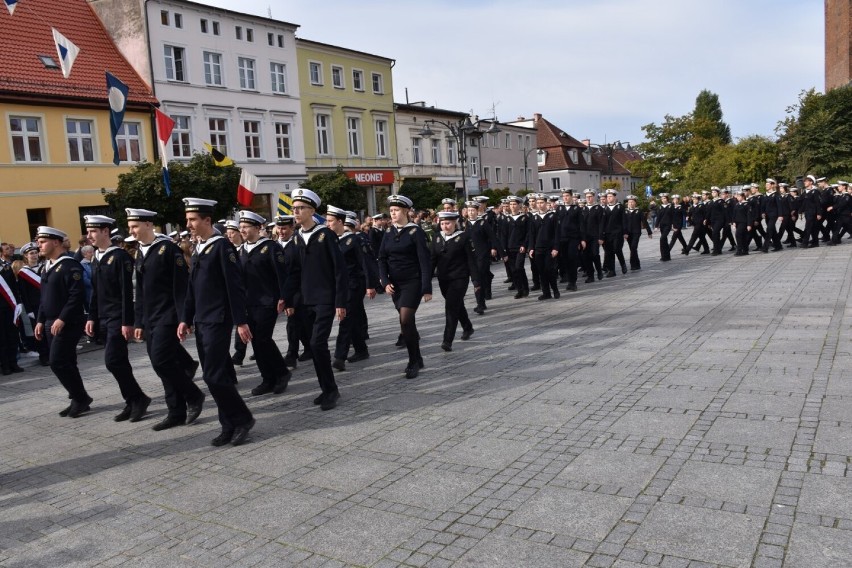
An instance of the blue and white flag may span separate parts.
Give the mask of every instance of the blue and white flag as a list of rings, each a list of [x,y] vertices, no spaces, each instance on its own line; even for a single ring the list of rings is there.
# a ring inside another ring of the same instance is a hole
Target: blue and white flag
[[[120,158],[116,137],[123,123],[129,89],[126,85],[117,78],[108,72],[106,72],[106,78],[108,93],[108,98],[110,109],[110,121],[112,144],[114,152],[113,163],[119,166]]]
[[[17,5],[18,0],[4,0],[7,8],[11,16],[12,14],[13,16],[16,7]]]
[[[80,50],[76,45],[54,28],[52,28],[53,35],[59,59],[62,72],[65,78],[69,77],[74,62]]]

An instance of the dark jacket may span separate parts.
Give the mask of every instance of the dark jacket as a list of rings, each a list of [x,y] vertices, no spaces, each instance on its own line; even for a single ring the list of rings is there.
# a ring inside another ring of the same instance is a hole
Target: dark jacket
[[[325,305],[332,304],[337,308],[346,308],[348,299],[348,276],[336,233],[327,227],[316,224],[310,232],[297,231],[293,238],[298,249],[301,272],[300,284],[302,301],[305,305]],[[310,235],[307,244],[304,237]]]
[[[43,324],[48,321],[59,319],[66,323],[84,323],[84,311],[85,291],[83,281],[83,268],[79,262],[70,257],[62,256],[42,275],[41,303],[37,319],[38,322]]]
[[[283,248],[274,241],[262,237],[253,247],[245,243],[239,248],[239,257],[242,270],[243,284],[246,294],[246,305],[252,307],[258,306],[275,307],[279,300],[284,300],[287,281],[286,261]]]
[[[400,228],[392,227],[386,232],[378,254],[379,276],[382,286],[413,279],[420,279],[422,294],[432,294],[432,270],[429,250],[423,230],[412,224]]]
[[[446,240],[442,234],[436,234],[431,244],[431,260],[433,268],[436,272],[439,280],[466,280],[473,277],[474,287],[478,287],[479,283],[476,278],[477,272],[475,247],[468,232],[462,231],[457,231],[452,238]]]
[[[242,272],[235,247],[224,237],[212,237],[197,247],[192,257],[192,267],[182,321],[190,325],[194,322],[207,323],[225,323],[239,326],[247,323],[245,289],[243,285]]]
[[[133,326],[135,319],[133,296],[133,260],[125,250],[117,247],[110,247],[97,260],[97,252],[92,264],[92,280],[93,292],[88,319],[93,322],[102,319],[120,320],[122,326]]]
[[[140,252],[147,247],[141,247],[135,263],[136,276],[135,327],[143,328],[161,325],[177,325],[183,313],[189,278],[189,270],[182,250],[167,237],[155,239],[144,255]]]

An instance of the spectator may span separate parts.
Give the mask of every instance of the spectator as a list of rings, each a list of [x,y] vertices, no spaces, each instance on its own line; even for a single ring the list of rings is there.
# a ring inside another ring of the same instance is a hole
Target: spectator
[[[86,312],[88,313],[92,292],[92,267],[91,262],[94,255],[94,247],[90,245],[85,245],[80,248],[81,259],[80,262],[83,268],[83,276],[85,291],[85,303],[84,307]]]
[[[656,230],[657,209],[657,205],[654,199],[651,199],[649,203],[649,207],[647,223],[648,223],[648,228],[652,231]]]

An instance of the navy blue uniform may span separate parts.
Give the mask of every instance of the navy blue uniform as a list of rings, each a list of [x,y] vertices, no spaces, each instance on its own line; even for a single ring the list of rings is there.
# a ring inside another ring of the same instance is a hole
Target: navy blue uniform
[[[487,215],[479,217],[468,225],[466,231],[470,233],[470,237],[473,242],[476,251],[477,279],[481,284],[480,289],[476,293],[476,300],[478,309],[486,309],[485,301],[491,299],[491,282],[493,278],[490,267],[491,257],[491,250],[496,250],[498,256],[502,256],[501,247],[493,230],[496,220],[491,220]],[[489,212],[492,219],[496,217],[493,212]]]
[[[623,254],[624,234],[625,236],[624,223],[624,208],[619,202],[611,206],[609,205],[603,207],[602,229],[605,251],[605,255],[603,267],[608,276],[615,276],[615,259],[618,258],[623,273],[626,273],[626,264]]]
[[[671,261],[670,249],[668,241],[668,236],[677,219],[678,224],[680,220],[680,210],[675,208],[670,202],[659,206],[657,213],[657,225],[660,230],[660,237],[659,241],[660,251],[660,261]]]
[[[0,267],[0,276],[5,282],[12,297],[7,299],[5,293],[0,298],[0,366],[4,375],[10,374],[13,369],[19,369],[17,362],[17,356],[20,337],[14,319],[14,313],[18,304],[23,304],[21,296],[11,264],[3,263]],[[23,317],[27,317],[24,313]]]
[[[288,285],[285,290],[285,303],[288,308],[293,308],[293,314],[287,318],[286,328],[288,343],[286,358],[291,366],[295,366],[299,353],[299,343],[301,342],[306,353],[311,354],[310,346],[311,326],[301,297],[301,267],[300,254],[295,240],[291,237],[288,241],[277,241],[284,252],[285,268],[288,275]]]
[[[557,280],[556,262],[551,255],[553,250],[559,251],[559,239],[556,213],[549,210],[546,214],[534,216],[529,233],[528,249],[534,252],[533,261],[537,267],[542,291],[541,300],[553,297],[560,297]]]
[[[526,250],[530,219],[528,214],[522,213],[518,215],[507,215],[502,233],[503,239],[503,247],[508,257],[507,264],[511,272],[512,283],[516,291],[516,299],[528,296],[530,288],[525,268]],[[523,248],[524,252],[519,251]]]
[[[641,210],[637,208],[631,209],[627,208],[624,213],[624,232],[627,236],[630,255],[629,260],[631,270],[641,270],[641,265],[638,253],[638,246],[641,235],[644,214]]]
[[[584,219],[582,210],[578,205],[572,204],[566,206],[562,206],[557,214],[559,227],[559,241],[560,245],[559,260],[559,270],[562,280],[569,283],[569,288],[575,287],[577,278],[580,256],[580,246],[585,237]]]
[[[464,300],[471,278],[475,287],[479,286],[475,247],[469,233],[462,231],[457,231],[448,237],[442,233],[436,235],[431,246],[431,255],[432,265],[437,274],[439,286],[445,299],[445,324],[442,343],[449,345],[453,342],[459,321],[467,337],[473,332],[473,327],[464,305]]]

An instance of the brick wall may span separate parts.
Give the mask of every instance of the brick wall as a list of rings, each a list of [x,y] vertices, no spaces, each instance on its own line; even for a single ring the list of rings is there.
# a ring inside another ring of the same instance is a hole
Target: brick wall
[[[852,13],[852,0],[825,0],[825,91],[848,84],[852,78],[852,21],[850,17]]]

